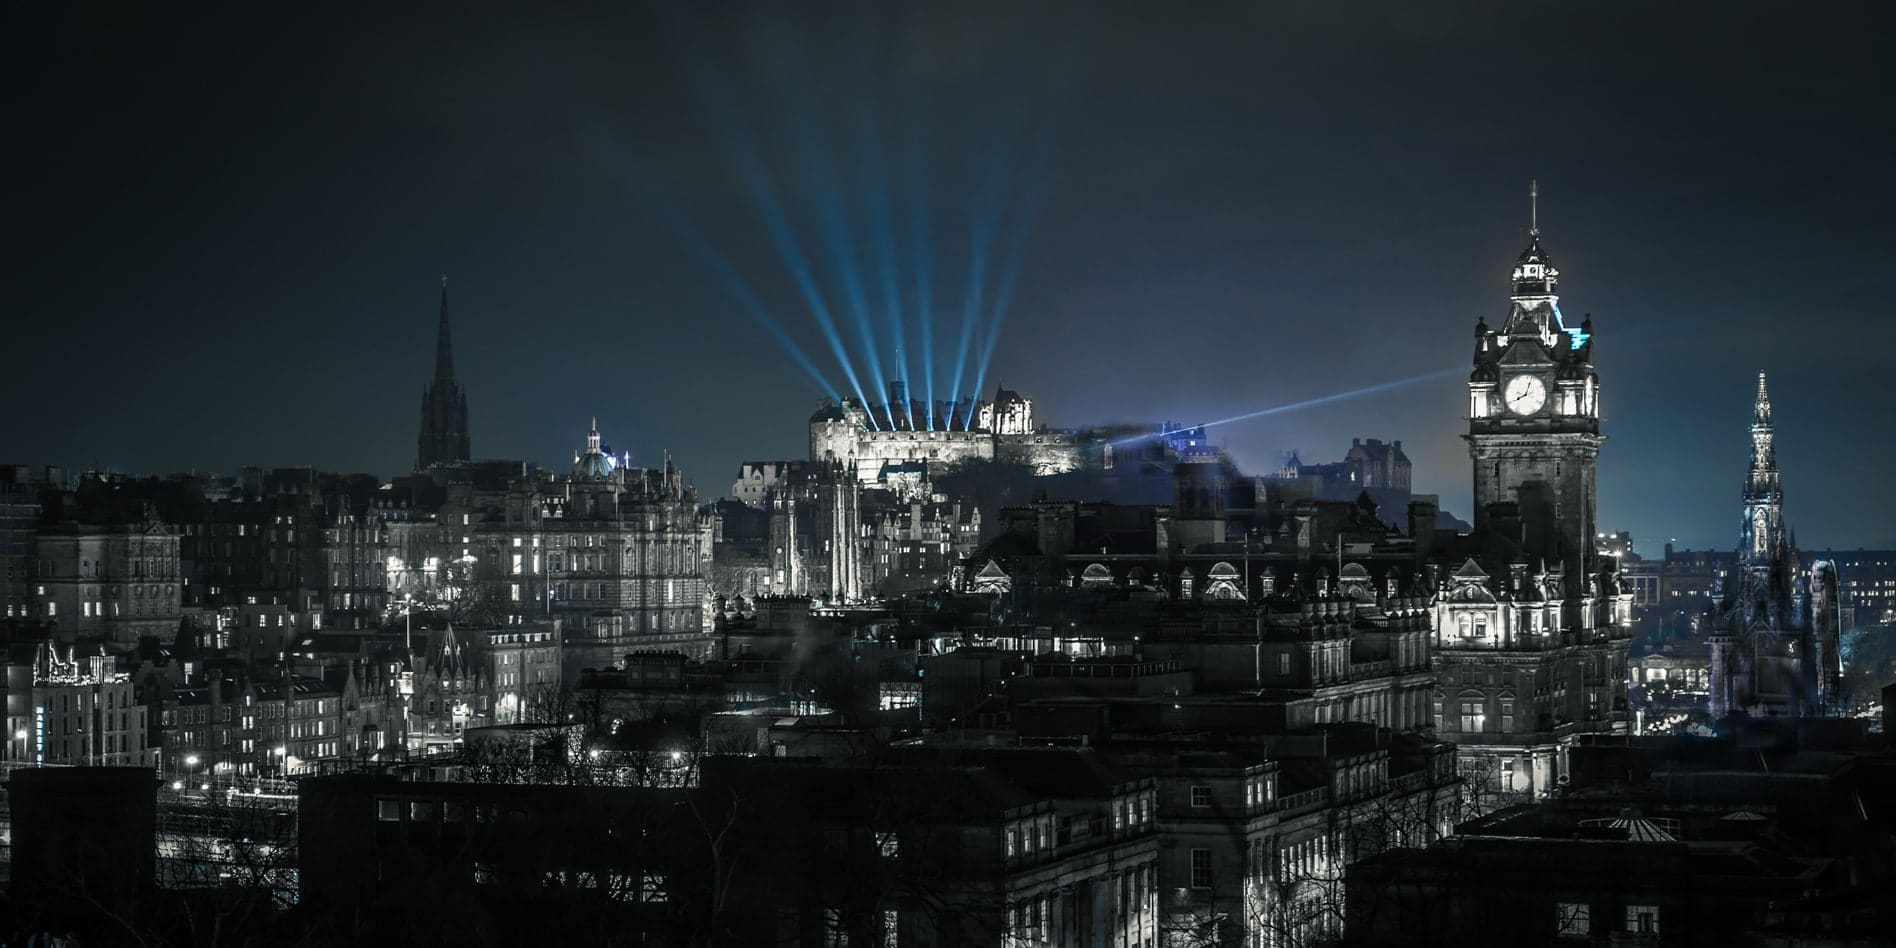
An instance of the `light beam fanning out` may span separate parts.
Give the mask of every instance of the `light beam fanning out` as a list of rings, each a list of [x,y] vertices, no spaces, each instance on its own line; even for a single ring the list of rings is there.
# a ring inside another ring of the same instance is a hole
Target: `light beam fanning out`
[[[1207,428],[1286,413],[1371,395],[1442,379],[1466,374],[1467,368],[1458,367],[1391,381],[1343,392],[1326,395],[1246,413],[1203,422],[1186,428]],[[1152,435],[1146,434],[1116,440],[1114,445],[1125,445],[1150,439]]]
[[[914,274],[918,328],[922,348],[921,361],[928,429],[933,430],[935,418],[933,327],[932,244],[930,237],[932,222],[927,199],[925,149],[922,140],[922,123],[916,119],[911,121],[904,142],[904,161],[908,174],[908,197],[911,230],[910,249],[914,262]],[[925,114],[918,107],[913,115]]]
[[[840,399],[837,389],[789,334],[781,323],[742,279],[726,258],[716,250],[702,232],[692,224],[687,215],[669,197],[652,185],[636,160],[627,159],[624,163],[634,168],[634,189],[641,194],[670,228],[681,244],[691,255],[783,349],[795,364],[832,399]]]
[[[1051,119],[1042,120],[1029,163],[1028,174],[1023,186],[1019,208],[1002,261],[985,335],[975,370],[976,392],[980,391],[985,381],[1008,311],[1014,287],[1025,252],[1028,235],[1033,226],[1051,167],[1055,124]]]
[[[743,127],[740,112],[729,90],[709,70],[701,51],[687,48],[682,57],[688,80],[710,117],[712,130],[737,170],[767,232],[850,385],[860,402],[870,404],[860,379],[818,285],[814,271],[797,238],[771,178],[759,157],[760,151]],[[879,427],[871,412],[870,427]]]

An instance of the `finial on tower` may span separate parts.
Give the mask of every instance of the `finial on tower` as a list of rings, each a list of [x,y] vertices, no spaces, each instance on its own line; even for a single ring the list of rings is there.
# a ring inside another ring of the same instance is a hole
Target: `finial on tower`
[[[444,290],[448,284],[448,278],[444,273],[441,277],[441,285]]]
[[[1538,188],[1537,179],[1530,179],[1531,228],[1530,233],[1534,236],[1538,236]]]

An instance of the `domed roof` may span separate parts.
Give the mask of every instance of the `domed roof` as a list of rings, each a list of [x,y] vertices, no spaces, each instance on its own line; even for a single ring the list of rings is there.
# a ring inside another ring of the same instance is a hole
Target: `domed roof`
[[[611,457],[603,452],[595,417],[588,437],[587,450],[583,453],[576,455],[573,468],[573,478],[578,479],[602,480],[611,477],[617,466]]]

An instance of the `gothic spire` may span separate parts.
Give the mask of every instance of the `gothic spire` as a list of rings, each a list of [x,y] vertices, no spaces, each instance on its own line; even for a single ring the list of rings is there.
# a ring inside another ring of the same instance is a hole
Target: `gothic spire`
[[[453,384],[454,380],[453,359],[447,293],[447,278],[444,274],[441,279],[441,292],[435,372],[434,378],[437,383]]]
[[[471,457],[468,433],[466,395],[455,379],[447,297],[447,281],[443,275],[438,326],[437,352],[433,379],[424,389],[421,407],[421,421],[416,469],[426,469],[437,464],[464,461]]]
[[[1765,374],[1760,371],[1753,420],[1749,432],[1751,444],[1751,461],[1743,496],[1745,511],[1741,556],[1746,563],[1765,563],[1777,551],[1782,539],[1783,520],[1782,509],[1783,498],[1779,472],[1776,464],[1772,415]]]

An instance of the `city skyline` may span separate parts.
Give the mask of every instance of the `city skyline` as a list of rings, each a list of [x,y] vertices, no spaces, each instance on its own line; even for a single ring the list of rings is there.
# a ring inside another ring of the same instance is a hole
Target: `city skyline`
[[[1896,6],[1620,5],[945,0],[580,4],[552,8],[15,5],[14,219],[0,476],[0,945],[878,945],[887,948],[1335,948],[1371,944],[1896,944],[1896,522],[1881,474],[1896,465],[1896,404],[1883,384],[1896,318],[1880,280],[1893,262]]]
[[[801,418],[822,392],[703,267],[646,192],[668,194],[833,382],[839,375],[673,42],[685,36],[764,144],[774,143],[773,34],[796,36],[820,63],[858,52],[889,89],[927,95],[942,170],[993,138],[955,131],[980,114],[980,83],[1012,82],[1054,123],[1054,169],[1022,229],[1019,276],[980,396],[1006,381],[1055,424],[1224,418],[1440,371],[1441,379],[1213,430],[1248,470],[1269,468],[1283,450],[1337,456],[1352,436],[1403,439],[1416,459],[1417,486],[1466,516],[1466,449],[1457,436],[1460,342],[1476,317],[1491,315],[1527,220],[1526,181],[1540,179],[1542,229],[1568,272],[1568,307],[1610,330],[1600,525],[1632,531],[1649,554],[1663,541],[1722,549],[1737,533],[1726,503],[1742,487],[1747,379],[1765,369],[1781,392],[1783,471],[1804,536],[1829,547],[1890,545],[1896,526],[1858,509],[1896,445],[1857,439],[1864,465],[1836,465],[1834,445],[1891,420],[1885,402],[1858,398],[1893,327],[1871,274],[1890,257],[1888,178],[1873,172],[1889,130],[1856,104],[1888,79],[1876,57],[1848,52],[1871,33],[1783,23],[1770,50],[1792,80],[1738,67],[1763,13],[1739,6],[1715,16],[1644,10],[1635,30],[1544,9],[1426,16],[1240,11],[1233,31],[1117,7],[1072,26],[1045,8],[987,21],[939,8],[858,20],[830,10],[757,19],[592,10],[525,24],[391,14],[368,33],[317,23],[272,25],[254,44],[220,43],[234,26],[212,18],[98,24],[110,62],[81,76],[57,67],[84,20],[44,10],[42,56],[70,101],[28,109],[29,170],[47,186],[23,197],[24,211],[51,223],[11,295],[20,310],[68,315],[22,327],[19,344],[47,354],[6,377],[9,400],[63,390],[58,408],[14,424],[10,460],[153,473],[262,464],[400,473],[413,453],[412,403],[430,368],[435,277],[449,274],[476,452],[559,464],[598,414],[613,445],[650,460],[667,450],[700,487],[715,493],[741,460],[800,456]],[[815,248],[824,210],[784,160],[772,165],[792,225]],[[945,216],[966,201],[955,177],[942,172],[929,196]],[[97,346],[65,350],[50,335],[70,323],[92,327]],[[849,76],[813,69],[808,86],[824,104]],[[1482,62],[1482,68],[1434,69],[1412,86],[1402,78],[1423,63]],[[821,112],[842,146],[847,116]],[[1061,56],[1036,54],[1048,36],[1061,36]],[[480,54],[504,36],[511,57]],[[939,278],[944,310],[960,291]],[[940,275],[958,262],[942,241]]]

